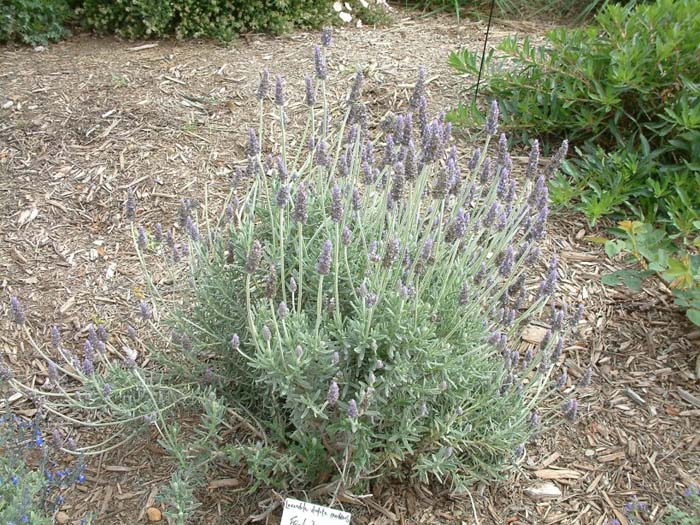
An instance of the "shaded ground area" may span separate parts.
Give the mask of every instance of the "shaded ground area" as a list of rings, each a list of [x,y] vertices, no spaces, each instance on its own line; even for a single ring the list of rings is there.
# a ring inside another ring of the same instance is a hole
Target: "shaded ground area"
[[[317,36],[300,33],[276,38],[257,36],[241,39],[228,48],[200,42],[161,42],[149,47],[117,40],[80,37],[39,52],[27,49],[0,48],[0,280],[5,311],[11,294],[21,297],[34,331],[56,323],[77,344],[84,339],[89,322],[104,322],[120,343],[127,322],[134,322],[144,286],[132,246],[130,226],[122,219],[127,187],[134,187],[138,201],[138,221],[150,228],[156,223],[173,224],[181,197],[204,201],[204,187],[214,200],[229,190],[231,172],[242,157],[247,127],[255,124],[256,105],[254,94],[260,68],[284,75],[289,88],[291,121],[301,109],[303,74],[311,69],[311,46]],[[551,244],[561,255],[563,291],[570,303],[585,302],[587,309],[581,337],[564,352],[572,383],[591,362],[595,373],[577,424],[561,424],[528,446],[523,469],[503,482],[475,488],[469,495],[451,498],[439,487],[387,486],[363,507],[351,507],[356,523],[424,523],[507,524],[574,523],[599,525],[621,515],[622,506],[635,496],[648,503],[654,520],[691,483],[700,484],[700,366],[697,348],[700,336],[675,309],[663,286],[636,294],[600,286],[599,275],[617,268],[587,236],[592,235],[581,218],[560,214],[553,219]],[[378,122],[387,112],[404,110],[419,65],[429,67],[431,106],[435,111],[458,102],[461,82],[445,65],[447,53],[458,46],[480,47],[485,25],[467,22],[459,25],[450,17],[419,18],[399,13],[397,23],[386,29],[342,29],[337,32],[330,59],[331,77],[344,79],[331,85],[330,101],[340,102],[358,63],[365,69],[372,122]],[[87,482],[64,509],[72,518],[96,511],[100,523],[139,523],[170,475],[170,467],[159,446],[145,439],[90,462]],[[256,497],[246,496],[241,487],[204,490],[198,523],[241,523],[277,497],[267,491]],[[42,384],[46,377],[46,368],[4,316],[0,321],[0,355],[18,374]],[[562,498],[534,502],[523,490],[548,477],[562,490]],[[537,34],[537,28],[511,23],[492,30],[494,41],[514,32]],[[245,478],[237,469],[221,467],[211,478]],[[461,136],[457,143],[463,158],[471,155],[469,137]],[[28,400],[18,399],[15,408],[32,410]],[[553,397],[549,406],[556,411],[562,400]]]

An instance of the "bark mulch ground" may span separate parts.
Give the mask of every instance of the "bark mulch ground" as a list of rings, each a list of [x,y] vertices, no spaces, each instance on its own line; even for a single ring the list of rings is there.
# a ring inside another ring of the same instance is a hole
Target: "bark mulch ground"
[[[205,186],[213,197],[228,191],[231,172],[243,157],[247,128],[256,122],[255,89],[262,67],[283,75],[291,91],[290,114],[302,106],[303,73],[309,71],[315,34],[297,33],[280,37],[248,36],[225,48],[206,41],[134,43],[82,35],[43,50],[0,48],[0,277],[3,314],[7,313],[10,294],[20,296],[32,327],[48,340],[48,326],[59,323],[65,336],[82,342],[90,322],[102,322],[116,335],[137,318],[138,298],[145,288],[123,210],[127,187],[135,190],[139,206],[138,221],[150,228],[156,223],[173,224],[181,197],[202,201]],[[566,348],[565,357],[572,386],[591,363],[594,382],[585,391],[580,417],[575,424],[561,424],[528,445],[523,469],[504,481],[476,487],[467,495],[452,498],[440,487],[389,486],[353,510],[355,523],[506,524],[603,524],[616,517],[624,524],[623,505],[635,497],[648,504],[654,522],[690,483],[700,485],[700,359],[698,349],[700,334],[673,306],[669,291],[657,281],[639,293],[602,287],[599,276],[622,267],[587,238],[605,233],[589,229],[580,217],[558,212],[552,219],[550,246],[560,254],[562,291],[570,304],[586,304],[585,322],[580,337]],[[344,80],[333,85],[330,101],[340,101],[358,64],[364,66],[372,122],[405,108],[419,65],[429,68],[428,90],[433,111],[457,104],[463,82],[445,65],[448,52],[461,46],[481,48],[485,24],[438,16],[425,18],[399,11],[396,22],[387,28],[338,29],[332,51],[331,76]],[[159,446],[145,439],[90,461],[87,483],[74,492],[65,509],[70,519],[96,512],[99,524],[140,523],[168,479],[171,467]],[[268,491],[250,498],[241,486],[203,489],[198,523],[243,523],[251,514],[261,513],[276,496]],[[19,375],[42,384],[47,369],[4,315],[0,321],[0,358]],[[521,22],[502,22],[491,32],[493,42],[513,33],[540,35],[543,28]],[[562,490],[561,498],[534,501],[525,490],[548,480]],[[243,476],[238,470],[221,468],[210,480]],[[471,154],[469,136],[460,136],[457,143],[463,156]],[[33,404],[20,397],[13,408],[31,413]],[[266,521],[276,523],[274,512]]]

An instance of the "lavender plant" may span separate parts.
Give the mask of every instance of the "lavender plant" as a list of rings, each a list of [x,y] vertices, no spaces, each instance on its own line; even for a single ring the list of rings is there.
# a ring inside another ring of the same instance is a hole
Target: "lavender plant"
[[[216,454],[219,430],[223,421],[225,408],[212,393],[210,384],[204,381],[180,382],[166,382],[162,369],[139,367],[139,352],[130,345],[141,344],[136,329],[129,325],[124,337],[109,333],[104,326],[87,325],[85,339],[77,348],[63,340],[59,327],[50,328],[50,345],[43,345],[35,340],[18,299],[11,300],[11,317],[20,330],[17,337],[21,337],[47,362],[47,380],[42,386],[22,383],[0,366],[0,377],[13,389],[32,399],[53,422],[50,442],[57,452],[78,456],[81,462],[113,450],[137,439],[155,434],[159,443],[171,456],[176,466],[171,483],[162,491],[169,510],[165,514],[173,523],[184,525],[197,505],[190,488],[195,486]],[[55,473],[42,467],[35,471],[27,470],[26,481],[34,486],[53,487],[48,481],[62,487],[72,480],[83,480],[82,471],[63,471]],[[179,416],[185,411],[200,414],[201,424],[183,431],[178,423]],[[156,330],[151,307],[143,300],[137,307],[142,324]],[[77,438],[77,429],[99,430],[103,441],[81,444]],[[36,430],[32,436],[37,447],[44,446],[43,433]],[[4,448],[2,427],[0,425],[0,448]],[[21,496],[24,507],[31,502],[26,496]],[[9,485],[0,483],[0,490]],[[42,478],[43,472],[52,477]],[[27,490],[14,492],[21,495]]]
[[[28,421],[10,412],[5,412],[0,417],[0,503],[0,523],[14,524],[27,523],[39,525],[54,523],[52,518],[64,502],[63,492],[72,485],[85,482],[83,463],[79,461],[67,466],[59,461],[56,456],[56,448],[46,441],[41,415]],[[9,375],[0,378],[0,390],[4,390],[3,384]],[[9,407],[8,396],[5,396],[5,407]]]
[[[429,119],[422,72],[407,112],[386,123],[382,142],[369,134],[368,108],[360,101],[363,75],[359,70],[343,107],[332,110],[327,101],[327,46],[314,48],[315,79],[306,77],[307,120],[299,137],[289,134],[283,81],[278,76],[273,97],[269,92],[269,73],[264,71],[257,93],[260,126],[248,132],[245,190],[241,171],[234,176],[234,187],[220,221],[203,221],[204,239],[187,228],[190,275],[183,308],[171,320],[181,352],[168,368],[182,379],[202,376],[207,370],[236,414],[247,423],[253,439],[226,448],[232,461],[244,461],[257,482],[285,487],[323,484],[331,493],[365,486],[370,479],[390,475],[442,480],[456,490],[475,480],[499,477],[537,429],[540,418],[537,408],[562,353],[564,337],[581,312],[569,316],[564,308],[553,308],[551,329],[540,347],[520,348],[520,332],[524,324],[552,299],[557,284],[557,258],[541,262],[540,249],[548,214],[545,174],[555,172],[566,148],[542,174],[534,151],[526,179],[516,180],[505,136],[498,134],[498,105],[494,106],[485,128],[485,142],[464,168],[443,114]],[[579,407],[574,399],[565,402],[561,412],[573,421]],[[265,121],[270,103],[277,120],[271,125]],[[197,213],[190,210],[184,222],[197,224]]]

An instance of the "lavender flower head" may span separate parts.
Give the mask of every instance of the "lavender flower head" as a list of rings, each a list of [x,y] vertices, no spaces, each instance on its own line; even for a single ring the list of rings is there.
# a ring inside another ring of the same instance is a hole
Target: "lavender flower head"
[[[484,130],[487,135],[494,136],[498,131],[499,109],[498,102],[494,99],[491,104],[489,113],[486,122]]]
[[[315,150],[315,155],[314,159],[317,166],[328,166],[329,162],[330,162],[328,154],[328,146],[325,140],[321,139],[317,144]]]
[[[10,300],[11,312],[11,316],[13,321],[18,325],[23,325],[26,320],[26,316],[20,303],[16,296],[12,296]]]
[[[271,339],[271,333],[270,328],[266,325],[264,325],[261,330],[262,337],[265,342],[269,342]]]
[[[342,197],[340,189],[337,184],[333,186],[331,193],[331,217],[333,222],[338,223],[342,220],[343,214],[343,208]]]
[[[584,373],[584,374],[579,384],[580,387],[585,388],[589,386],[590,386],[592,378],[592,368],[589,366]]]
[[[128,189],[126,202],[125,205],[125,215],[127,219],[134,220],[136,213],[136,209],[135,198],[133,189],[130,186]]]
[[[59,330],[57,326],[53,325],[50,330],[51,338],[52,345],[54,349],[58,349],[60,347],[61,339]]]
[[[280,320],[284,320],[287,316],[289,312],[288,308],[285,302],[280,302],[278,306],[277,313],[277,314],[280,319]]]
[[[421,103],[421,98],[425,97],[425,91],[426,69],[422,67],[419,70],[419,75],[417,80],[411,97],[409,101],[409,107],[413,110],[418,109]]]
[[[322,46],[327,47],[329,47],[332,43],[332,39],[333,29],[330,27],[325,27],[322,29],[321,38],[321,42]]]
[[[352,233],[348,226],[344,226],[343,230],[341,234],[341,240],[343,245],[345,246],[349,246],[352,240]]]
[[[155,242],[160,244],[162,242],[163,238],[163,231],[162,226],[159,222],[155,225],[154,232],[154,238]]]
[[[359,100],[361,94],[363,82],[363,73],[361,68],[358,68],[357,72],[354,78],[353,84],[349,95],[348,102],[350,104],[352,104]]]
[[[145,249],[147,245],[147,238],[145,229],[143,225],[139,225],[138,229],[137,244],[141,249]]]
[[[305,75],[305,101],[307,106],[312,107],[315,105],[316,98],[315,97],[315,87],[312,79],[309,75]]]
[[[245,266],[245,271],[250,274],[255,273],[262,257],[262,247],[259,241],[254,240],[248,255]]]
[[[319,80],[325,81],[327,78],[327,68],[325,59],[321,51],[320,46],[316,45],[314,51],[314,61],[315,65],[316,75]]]
[[[295,204],[292,216],[295,221],[301,224],[305,224],[308,219],[308,195],[305,186],[302,182],[298,187],[295,200]]]
[[[230,341],[230,345],[232,350],[235,351],[240,347],[240,339],[238,335],[239,334],[233,334],[233,335]]]
[[[263,101],[267,94],[269,90],[269,72],[266,67],[261,73],[261,77],[256,94],[257,101]]]
[[[140,315],[143,320],[146,321],[152,318],[152,311],[150,307],[146,301],[141,299],[140,303],[139,308]]]
[[[574,399],[570,399],[563,405],[563,409],[564,415],[568,420],[572,421],[572,422],[576,420],[578,411],[578,402]]]
[[[332,247],[332,243],[330,240],[326,240],[323,245],[322,250],[317,262],[316,267],[317,272],[321,275],[328,275],[331,269]]]
[[[552,158],[545,171],[547,176],[551,175],[558,170],[565,158],[568,151],[568,140],[564,140],[560,147]]]
[[[290,191],[289,186],[285,185],[281,185],[278,191],[276,198],[276,203],[279,208],[285,208],[289,203],[291,199]]]
[[[288,288],[293,295],[295,293],[297,289],[297,285],[296,281],[293,276],[289,278],[288,284]]]
[[[278,106],[283,107],[285,103],[284,90],[284,83],[283,78],[279,75],[277,75],[275,81],[275,104]]]
[[[246,152],[249,158],[257,156],[260,152],[260,144],[256,132],[253,128],[249,128],[248,133],[248,138]]]
[[[340,395],[339,388],[337,383],[334,379],[330,384],[327,395],[327,401],[330,406],[335,406],[339,398],[339,393]]]
[[[535,138],[532,143],[531,151],[530,152],[526,172],[526,177],[529,179],[533,179],[537,171],[540,154],[539,141]]]
[[[358,417],[358,409],[356,401],[353,399],[349,401],[348,406],[348,411],[347,411],[349,419],[354,419]]]

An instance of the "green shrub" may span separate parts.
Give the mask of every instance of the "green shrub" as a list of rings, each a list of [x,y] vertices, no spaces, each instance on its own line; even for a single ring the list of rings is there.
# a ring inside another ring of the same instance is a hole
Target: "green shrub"
[[[532,0],[526,2],[522,0],[495,0],[495,16],[519,16],[536,17],[544,14],[555,15],[562,18],[573,17],[580,20],[593,14],[607,4],[610,0]],[[473,12],[477,10],[481,13],[488,13],[491,5],[491,0],[404,0],[405,5],[431,12],[453,12],[457,14]],[[634,0],[618,0],[619,3],[627,3]]]
[[[184,200],[179,221],[190,238],[177,243],[171,235],[168,251],[178,260],[184,247],[190,255],[191,276],[177,279],[185,285],[180,301],[185,305],[173,318],[178,360],[165,358],[169,368],[191,382],[207,375],[219,383],[220,394],[256,433],[252,440],[227,447],[231,460],[245,464],[256,483],[288,488],[338,482],[347,489],[365,489],[371,478],[415,476],[422,481],[437,479],[457,489],[476,479],[494,479],[510,466],[535,431],[532,416],[560,353],[566,328],[565,313],[554,310],[553,330],[541,347],[520,356],[507,342],[518,339],[521,326],[547,302],[556,280],[556,259],[550,263],[547,280],[533,290],[525,286],[527,274],[534,270],[547,213],[545,180],[534,175],[517,195],[504,138],[499,139],[496,156],[489,157],[488,143],[496,129],[492,118],[484,151],[476,153],[468,174],[460,175],[448,126],[439,118],[428,121],[420,78],[409,114],[398,116],[377,155],[367,132],[366,107],[357,99],[363,77],[358,72],[346,111],[333,115],[325,102],[326,74],[323,55],[317,48],[317,85],[308,84],[309,112],[303,136],[293,139],[286,135],[283,84],[276,85],[274,111],[267,107],[267,75],[259,87],[260,128],[249,132],[246,178],[253,183],[240,193],[236,189],[222,220],[198,221],[193,203]],[[141,249],[161,249],[140,229],[137,242]],[[271,126],[265,119],[274,112],[280,119]],[[576,403],[567,404],[568,416],[575,417]],[[280,132],[269,138],[263,131],[273,128]]]
[[[58,40],[70,34],[64,25],[71,14],[67,0],[5,0],[0,6],[0,43],[5,43],[15,41],[34,46]]]
[[[509,115],[505,127],[517,134],[523,143],[537,135],[548,139],[566,137],[575,145],[579,156],[568,163],[562,172],[549,179],[553,203],[574,206],[585,214],[592,224],[605,215],[632,215],[644,222],[661,225],[678,243],[682,259],[695,253],[694,239],[700,231],[700,28],[700,0],[658,0],[650,4],[623,7],[611,4],[600,12],[591,26],[571,30],[562,28],[549,32],[545,46],[534,47],[528,39],[507,38],[487,57],[488,69],[483,92],[499,101],[504,112]],[[451,53],[450,62],[459,72],[473,75],[479,70],[478,54],[466,51]],[[473,126],[484,120],[484,115],[473,105],[459,107],[450,116],[459,123]]]
[[[173,34],[181,38],[194,37],[207,37],[229,42],[238,34],[246,32],[264,32],[277,34],[296,28],[311,28],[334,22],[340,22],[332,8],[333,0],[293,0],[282,2],[275,0],[212,0],[205,2],[197,0],[177,0],[166,2],[158,0],[116,0],[108,2],[101,0],[85,0],[82,9],[84,23],[88,28],[105,33],[114,33],[131,39],[145,37],[160,37]],[[383,8],[379,5],[364,6],[353,0],[355,16],[370,23],[382,20]]]
[[[518,133],[522,141],[541,135],[546,139],[566,137],[583,151],[583,159],[571,163],[568,177],[558,179],[552,191],[555,199],[561,191],[582,195],[580,206],[591,219],[614,212],[632,211],[644,220],[669,222],[676,231],[687,234],[700,213],[700,17],[696,16],[700,5],[698,0],[660,0],[650,5],[623,7],[610,5],[596,16],[594,25],[572,30],[562,28],[548,33],[546,46],[534,47],[526,37],[521,43],[516,37],[506,38],[489,57],[489,71],[483,93],[499,100],[502,110],[509,115],[504,126]],[[465,50],[451,54],[450,62],[460,73],[475,74],[478,68],[478,55]],[[463,106],[451,114],[457,123],[477,124],[483,117],[474,106]]]

